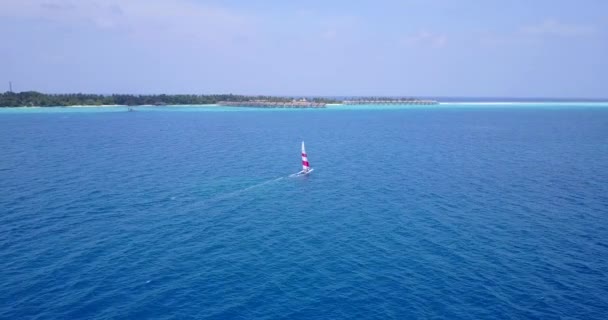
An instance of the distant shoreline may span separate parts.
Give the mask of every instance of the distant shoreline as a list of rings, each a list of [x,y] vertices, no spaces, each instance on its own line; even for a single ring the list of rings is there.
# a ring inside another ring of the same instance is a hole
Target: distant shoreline
[[[559,105],[578,104],[592,106],[608,103],[608,99],[573,98],[569,99],[543,98],[473,97],[427,97],[423,98],[390,96],[290,96],[274,96],[222,94],[153,94],[149,95],[115,94],[108,95],[75,93],[61,94],[47,94],[34,91],[15,92],[9,91],[0,94],[0,108],[139,108],[143,107],[150,108],[230,107],[269,108],[317,108],[349,106],[349,108],[357,108],[356,105],[364,106],[399,105],[418,106],[426,105],[463,106],[469,105],[498,106],[546,105],[551,104]]]
[[[133,108],[148,107],[163,108],[186,107],[212,107],[219,106],[216,104],[195,104],[173,105],[149,105],[151,104],[143,105],[124,105],[112,104],[110,105],[81,105],[59,106],[35,106],[37,105],[29,106],[18,106],[0,107],[0,109],[5,108]]]
[[[576,104],[584,106],[593,106],[608,105],[608,101],[587,101],[584,100],[580,101],[472,101],[468,102],[464,101],[439,101],[433,105],[421,105],[404,103],[402,104],[397,103],[385,104],[379,103],[357,104],[335,103],[326,103],[325,106],[330,107],[343,107],[351,109],[356,109],[359,107],[367,107],[371,106],[386,107],[394,106],[423,107],[442,106],[446,107],[453,106],[529,106],[556,105],[556,106],[565,105],[571,105]],[[123,108],[127,109],[150,108],[160,109],[165,108],[198,108],[213,107],[222,108],[226,107],[230,108],[241,107],[237,105],[233,106],[226,106],[215,103],[209,103],[207,104],[170,104],[160,105],[146,104],[136,105],[114,104],[92,105],[87,105],[49,106],[32,105],[10,106],[0,107],[0,109],[36,109],[40,108],[47,109],[85,109],[108,108]],[[256,108],[263,109],[268,109],[268,107],[261,106]]]
[[[0,107],[39,106],[49,107],[90,106],[110,107],[117,106],[155,106],[180,105],[214,105],[223,102],[234,104],[241,103],[245,104],[252,103],[256,104],[265,103],[269,105],[294,104],[301,106],[309,104],[317,105],[342,102],[338,99],[322,97],[289,97],[277,96],[221,94],[152,94],[148,95],[128,94],[114,94],[108,95],[79,93],[49,94],[33,91],[15,92],[9,91],[0,94]]]
[[[202,107],[219,106],[216,104],[194,104],[172,105],[157,105],[146,104],[142,105],[83,105],[63,106],[59,106],[59,108],[84,108],[107,107],[116,107],[133,108],[146,107],[165,108],[170,107],[168,108],[175,107]],[[56,107],[42,107],[45,108],[58,108]]]
[[[567,101],[557,102],[553,101],[509,102],[498,102],[494,101],[490,102],[482,102],[476,101],[474,102],[439,102],[435,105],[446,106],[454,105],[455,106],[513,106],[536,105],[568,105],[577,104],[594,106],[592,105],[604,105],[608,104],[608,101]],[[60,109],[64,108],[81,109],[110,108],[188,108],[211,107],[216,107],[220,108],[225,107],[217,104],[194,104],[172,105],[118,105],[114,104],[112,105],[83,105],[61,106],[19,106],[1,107],[0,109],[6,108],[9,109],[16,108],[33,109],[37,108],[52,109]],[[387,106],[382,104],[351,105],[340,103],[328,103],[326,107],[342,107],[347,106],[350,108],[357,108],[357,106]],[[425,105],[393,104],[393,106],[401,106],[422,107]],[[261,109],[267,109],[264,107],[258,107]]]
[[[513,102],[498,102],[494,101],[490,102],[440,102],[434,105],[393,104],[364,104],[356,105],[337,103],[326,104],[327,108],[331,109],[356,110],[386,110],[404,108],[413,109],[418,108],[422,109],[441,108],[443,109],[452,107],[456,109],[461,108],[473,107],[482,108],[502,108],[511,107],[515,108],[536,107],[599,107],[608,108],[608,101],[567,101],[557,102],[553,101]],[[274,108],[262,107],[251,108],[234,106],[228,107],[216,104],[151,105],[83,105],[61,106],[22,106],[0,107],[0,111],[5,110],[39,110],[43,109],[50,110],[79,110],[77,109],[86,110],[112,110],[110,109],[129,111],[129,109],[136,111],[141,108],[141,111],[156,109],[154,110],[189,109],[204,108],[220,110],[228,109],[257,109],[261,110]],[[324,109],[322,108],[287,108],[290,109]]]
[[[446,101],[438,101],[435,106],[448,106],[452,105],[457,106],[509,106],[538,105],[570,105],[574,104],[589,105],[607,105],[608,101],[586,101],[581,101],[486,101],[488,102],[476,101],[467,102],[461,101],[456,102]],[[110,104],[106,105],[81,105],[59,106],[46,106],[32,105],[12,106],[0,107],[0,109],[25,108],[35,108],[54,109],[71,108],[75,109],[116,108],[186,108],[209,107],[216,107],[220,108],[227,107],[214,103],[212,104],[178,104],[156,105],[149,104],[135,105]],[[357,108],[357,106],[387,106],[384,104],[361,104],[357,105],[341,103],[327,103],[326,107],[343,107],[347,106],[351,108]],[[389,105],[398,106],[402,106],[423,107],[424,105],[406,104],[396,104]],[[266,109],[266,107],[258,107],[262,109]],[[427,106],[432,106],[434,105],[426,105]],[[228,107],[233,108],[234,106]]]

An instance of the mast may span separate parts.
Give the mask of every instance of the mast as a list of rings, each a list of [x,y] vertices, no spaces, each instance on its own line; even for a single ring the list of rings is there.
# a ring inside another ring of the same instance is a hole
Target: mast
[[[303,140],[302,142],[302,148],[301,152],[302,156],[302,161],[303,171],[307,171],[311,168],[310,167],[305,149],[305,146]]]

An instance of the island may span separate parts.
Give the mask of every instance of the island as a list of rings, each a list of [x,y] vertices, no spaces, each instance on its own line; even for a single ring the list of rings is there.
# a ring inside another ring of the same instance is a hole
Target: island
[[[436,104],[438,101],[412,98],[404,98],[362,97],[346,100],[330,97],[302,97],[268,96],[259,95],[255,96],[228,94],[175,94],[171,95],[165,94],[144,95],[122,94],[113,94],[109,95],[76,93],[72,94],[47,94],[34,91],[15,92],[9,91],[0,94],[0,107],[58,107],[81,106],[113,106],[117,105],[128,106],[139,106],[194,105],[211,105],[264,108],[323,108],[330,104]]]

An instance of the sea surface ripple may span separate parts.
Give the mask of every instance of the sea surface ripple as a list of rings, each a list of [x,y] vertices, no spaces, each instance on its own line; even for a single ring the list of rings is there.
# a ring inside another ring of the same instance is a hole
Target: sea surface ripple
[[[90,111],[41,113],[19,112],[0,114],[0,319],[235,319],[606,319],[608,312],[608,108],[439,108],[368,110],[294,110],[282,112],[181,112],[177,111],[105,112]],[[300,169],[299,142],[305,139],[314,174],[301,178],[287,177]]]

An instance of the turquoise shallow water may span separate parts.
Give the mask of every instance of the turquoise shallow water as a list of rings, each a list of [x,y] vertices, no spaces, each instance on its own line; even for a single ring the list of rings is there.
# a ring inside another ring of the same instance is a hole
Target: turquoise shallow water
[[[545,104],[522,106],[471,105],[430,107],[332,108],[325,110],[275,110],[199,108],[143,108],[130,113],[120,108],[96,109],[0,109],[0,280],[0,319],[113,318],[216,318],[385,319],[389,318],[486,319],[604,319],[608,309],[608,107]],[[314,174],[296,179],[286,177],[300,168],[299,142],[305,139]]]
[[[329,104],[325,109],[306,109],[272,108],[229,107],[214,105],[194,105],[156,106],[141,106],[133,107],[136,111],[153,112],[297,112],[363,111],[396,110],[440,110],[447,109],[451,110],[470,109],[553,109],[585,109],[608,108],[608,102],[446,102],[435,105],[335,105]],[[8,108],[0,108],[0,114],[75,113],[98,113],[117,112],[121,113],[127,111],[128,107],[124,106],[84,107],[30,107]]]

